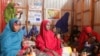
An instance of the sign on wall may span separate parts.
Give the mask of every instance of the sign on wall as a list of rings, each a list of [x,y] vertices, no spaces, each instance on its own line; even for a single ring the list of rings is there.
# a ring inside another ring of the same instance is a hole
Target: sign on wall
[[[46,9],[46,18],[49,19],[59,19],[61,16],[61,11],[58,9]]]
[[[31,24],[40,24],[42,20],[42,13],[40,12],[35,12],[29,11],[28,16],[29,14],[28,18],[28,22],[29,20]]]

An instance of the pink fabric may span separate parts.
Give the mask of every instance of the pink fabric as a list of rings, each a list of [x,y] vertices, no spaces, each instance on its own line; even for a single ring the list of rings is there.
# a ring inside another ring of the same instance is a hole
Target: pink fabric
[[[46,30],[46,25],[49,22],[45,20],[41,23],[41,27],[40,27],[40,33],[36,39],[36,45],[41,51],[44,51],[45,48],[51,49],[49,49],[54,51],[57,52],[61,56],[61,53],[62,53],[61,44],[60,40],[59,40],[54,36],[54,33],[51,30]],[[49,56],[52,56],[52,55],[50,55],[51,53],[50,52],[46,52]],[[49,53],[50,53],[50,54]]]
[[[4,11],[7,5],[7,1],[9,0],[1,0],[1,27],[2,25],[1,30],[3,31],[5,27],[6,23],[4,19]]]

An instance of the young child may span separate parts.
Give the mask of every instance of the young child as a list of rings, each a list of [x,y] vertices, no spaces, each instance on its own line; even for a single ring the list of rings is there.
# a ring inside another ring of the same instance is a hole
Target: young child
[[[73,44],[72,42],[72,47],[76,47],[77,49],[78,45],[78,37],[75,37],[74,40]]]
[[[78,53],[75,47],[74,49],[73,47],[72,51],[71,56],[78,56]]]
[[[25,53],[28,47],[28,43],[27,40],[23,40],[21,45],[22,47],[17,56],[23,56]]]
[[[53,27],[52,31],[56,34],[55,35],[60,42],[62,43],[63,41],[61,37],[61,33],[59,28]]]
[[[63,47],[62,48],[62,56],[71,56],[72,50],[72,49],[69,45],[65,43]]]
[[[69,43],[69,39],[70,37],[69,33],[65,33],[64,35],[63,33],[63,39],[64,43]]]
[[[82,51],[81,56],[88,56],[86,52],[83,52]]]
[[[36,56],[36,55],[32,46],[30,47],[26,50],[26,51],[25,55],[28,56]]]

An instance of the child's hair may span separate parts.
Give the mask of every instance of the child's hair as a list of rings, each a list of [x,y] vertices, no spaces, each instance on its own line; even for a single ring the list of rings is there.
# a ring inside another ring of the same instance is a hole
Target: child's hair
[[[56,28],[56,32],[54,33],[60,33],[61,35],[61,31],[60,28],[56,27],[57,26],[52,26],[52,29]]]
[[[72,47],[72,51],[74,51],[75,48],[77,52],[77,48],[76,47]]]
[[[60,28],[56,28],[56,33],[62,34],[61,33],[61,29]]]

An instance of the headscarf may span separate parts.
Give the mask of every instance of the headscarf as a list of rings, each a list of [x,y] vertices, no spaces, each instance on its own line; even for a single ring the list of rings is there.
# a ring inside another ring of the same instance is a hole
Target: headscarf
[[[13,24],[17,21],[18,21],[16,18],[15,19],[11,19],[7,25],[6,26],[4,30],[0,36],[0,56],[16,56],[21,47],[21,42],[23,38],[24,32],[25,32],[24,29],[20,29],[18,32],[14,32],[13,29]]]
[[[69,12],[66,12],[62,17],[60,20],[59,19],[55,26],[58,28],[60,28],[61,32],[64,33],[68,32],[68,22],[69,16]]]
[[[40,29],[40,33],[38,37],[36,39],[36,44],[39,49],[43,51],[44,51],[45,48],[47,48],[51,50],[53,50],[60,54],[61,54],[61,48],[60,44],[61,44],[54,35],[54,33],[50,30],[46,30],[46,24],[50,21],[44,20],[41,24]],[[58,45],[59,45],[59,46],[58,47]]]

